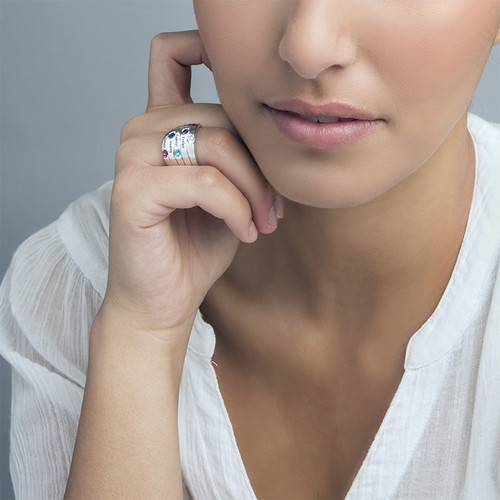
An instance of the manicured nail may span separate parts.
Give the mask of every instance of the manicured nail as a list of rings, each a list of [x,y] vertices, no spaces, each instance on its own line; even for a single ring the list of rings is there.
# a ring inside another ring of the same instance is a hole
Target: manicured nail
[[[284,204],[282,196],[278,193],[277,192],[276,197],[274,203],[274,207],[277,218],[280,219],[284,217]]]
[[[268,217],[268,223],[270,227],[275,228],[277,227],[278,223],[278,221],[276,213],[274,206],[273,206],[270,211]]]
[[[248,235],[249,233],[249,238],[253,241],[255,241],[257,239],[258,235],[258,231],[256,226],[254,222],[252,221],[250,225]]]

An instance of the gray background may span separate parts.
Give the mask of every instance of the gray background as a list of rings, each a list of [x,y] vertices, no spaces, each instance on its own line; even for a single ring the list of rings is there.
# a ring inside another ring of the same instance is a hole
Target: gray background
[[[97,187],[113,176],[114,159],[121,129],[129,118],[144,111],[147,100],[147,71],[150,39],[159,32],[189,29],[196,27],[190,0],[170,0],[156,1],[70,0],[48,1],[0,0],[0,277],[5,273],[14,250],[29,235],[54,220],[69,203],[78,196]],[[472,105],[472,111],[489,120],[500,122],[500,48],[496,46]],[[10,372],[5,362],[0,359],[0,499],[13,498],[8,471],[8,436],[10,401]],[[208,70],[201,68],[194,71],[193,95],[196,101],[217,102],[216,92]]]

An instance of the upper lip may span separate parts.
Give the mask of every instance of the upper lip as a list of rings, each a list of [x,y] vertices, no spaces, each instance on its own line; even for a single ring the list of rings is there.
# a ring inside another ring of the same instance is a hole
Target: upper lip
[[[349,104],[338,102],[313,103],[298,99],[288,99],[276,101],[265,104],[269,107],[280,111],[291,112],[302,115],[324,116],[369,121],[377,120],[379,118],[370,111],[357,108]]]

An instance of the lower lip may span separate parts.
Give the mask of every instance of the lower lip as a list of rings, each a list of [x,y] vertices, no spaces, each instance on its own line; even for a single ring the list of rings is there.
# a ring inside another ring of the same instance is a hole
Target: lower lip
[[[267,107],[270,113],[273,122],[280,132],[292,140],[303,145],[321,149],[329,149],[338,147],[351,145],[372,131],[383,120],[357,120],[344,122],[324,123],[315,123],[286,112]]]

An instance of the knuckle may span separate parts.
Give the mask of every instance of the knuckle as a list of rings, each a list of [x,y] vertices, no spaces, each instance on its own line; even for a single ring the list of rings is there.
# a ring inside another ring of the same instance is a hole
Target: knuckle
[[[136,131],[141,130],[140,125],[143,120],[143,114],[139,114],[130,118],[125,124],[122,129],[120,136],[120,143],[124,142],[129,138],[139,133]]]
[[[231,131],[224,128],[214,128],[211,132],[209,140],[210,147],[216,151],[218,155],[224,155],[228,153],[234,146],[234,142],[235,138]]]
[[[213,188],[220,184],[221,178],[220,180],[221,174],[215,167],[208,166],[199,168],[196,175],[198,183],[205,189],[208,188]]]
[[[116,151],[115,158],[115,164],[118,170],[122,168],[131,162],[132,158],[137,157],[137,152],[139,141],[137,137],[131,136],[133,137],[128,138],[121,142]]]
[[[158,50],[165,50],[165,47],[168,46],[172,38],[172,33],[166,32],[161,32],[154,36],[151,41],[150,46],[150,51],[152,52]]]

